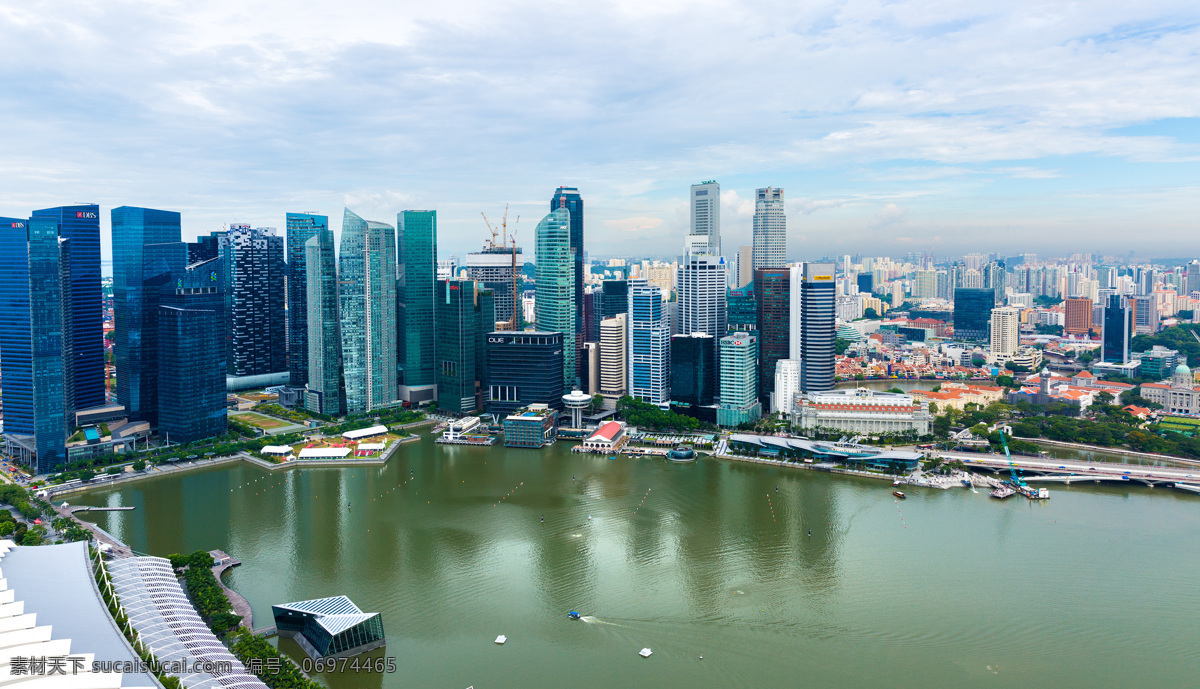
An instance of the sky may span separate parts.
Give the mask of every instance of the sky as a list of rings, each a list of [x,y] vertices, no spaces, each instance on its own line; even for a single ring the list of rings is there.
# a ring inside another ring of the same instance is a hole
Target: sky
[[[463,255],[489,237],[480,212],[497,221],[507,205],[521,245],[532,255],[534,228],[559,185],[578,187],[585,201],[585,245],[591,256],[676,256],[688,230],[688,186],[712,178],[722,185],[722,235],[727,255],[749,241],[755,188],[784,188],[790,260],[847,254],[1116,253],[1144,256],[1200,256],[1200,6],[1194,0],[1065,2],[688,0],[563,2],[228,0],[0,1],[0,215],[22,216],[37,208],[76,202],[99,202],[107,235],[109,209],[125,204],[182,211],[185,240],[238,221],[282,230],[286,211],[325,213],[339,231],[344,208],[392,225],[403,209],[437,209],[440,255]]]

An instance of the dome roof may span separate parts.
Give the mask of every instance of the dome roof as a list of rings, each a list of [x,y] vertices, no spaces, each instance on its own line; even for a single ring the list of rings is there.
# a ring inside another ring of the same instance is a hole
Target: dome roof
[[[1188,374],[1190,376],[1191,372],[1189,367],[1187,366],[1186,362],[1182,362],[1176,367],[1175,372],[1178,373]]]

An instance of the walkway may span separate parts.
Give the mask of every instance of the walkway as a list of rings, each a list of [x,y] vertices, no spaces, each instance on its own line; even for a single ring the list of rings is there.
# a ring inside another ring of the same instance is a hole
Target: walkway
[[[64,507],[61,503],[57,505],[52,504],[59,516],[71,519],[79,526],[89,531],[94,539],[99,543],[109,546],[107,553],[110,557],[116,559],[134,557],[135,555],[130,547],[114,538],[96,524],[80,520],[73,515],[74,508]]]
[[[221,577],[224,571],[233,567],[241,565],[241,561],[237,560],[220,550],[213,550],[209,552],[213,557],[216,564],[211,568],[217,582],[231,604],[235,613],[243,618],[240,626],[253,630],[252,619],[252,608],[246,599],[235,591],[227,587],[223,582]]]

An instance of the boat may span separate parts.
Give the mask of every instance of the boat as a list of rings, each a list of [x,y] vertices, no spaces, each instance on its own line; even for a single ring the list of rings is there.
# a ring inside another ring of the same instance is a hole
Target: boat
[[[893,491],[893,495],[900,499],[906,499],[906,495],[903,492],[899,491]]]
[[[899,479],[895,479],[892,484],[894,487],[897,486],[903,485],[903,481]]]
[[[964,486],[968,488],[972,488],[973,487],[973,483],[970,479],[966,478],[961,479],[961,480]]]
[[[1017,493],[1014,489],[1007,485],[1001,485],[990,493],[990,497],[1003,500]]]
[[[567,613],[568,618],[574,620],[582,620],[581,615],[577,612],[572,611]]]
[[[647,658],[652,654],[652,650],[649,648],[643,648],[639,653],[640,656]]]
[[[503,645],[506,641],[507,640],[505,635],[500,635],[495,639],[495,643],[498,645]]]

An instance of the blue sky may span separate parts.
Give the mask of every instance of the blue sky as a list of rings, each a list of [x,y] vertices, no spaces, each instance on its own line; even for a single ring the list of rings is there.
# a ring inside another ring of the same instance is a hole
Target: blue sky
[[[769,185],[785,188],[792,259],[844,253],[1136,251],[1138,256],[1200,256],[1200,7],[1193,2],[735,2],[540,2],[242,1],[57,0],[0,5],[0,151],[0,215],[22,215],[37,207],[80,201],[181,210],[187,238],[238,221],[283,228],[286,211],[322,211],[338,226],[345,205],[367,218],[392,222],[400,209],[438,209],[441,253],[465,253],[487,236],[479,211],[496,219],[508,202],[521,219],[518,239],[532,252],[532,230],[559,184],[578,186],[586,201],[586,244],[592,255],[678,254],[687,225],[687,187],[714,178],[723,188],[722,224],[726,247],[749,242],[753,189]]]

